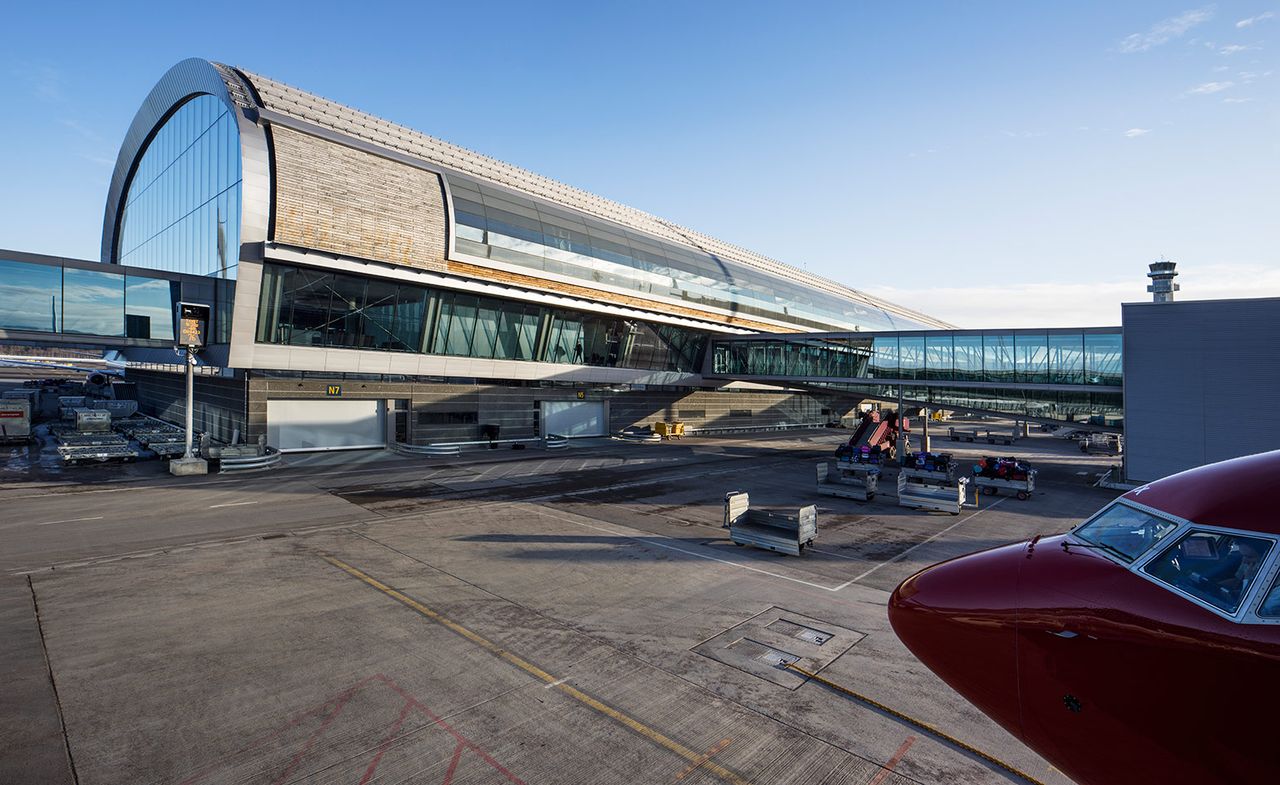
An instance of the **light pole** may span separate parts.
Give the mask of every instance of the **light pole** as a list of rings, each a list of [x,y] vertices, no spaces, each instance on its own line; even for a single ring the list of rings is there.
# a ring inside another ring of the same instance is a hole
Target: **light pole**
[[[176,350],[184,357],[186,366],[185,447],[183,458],[171,460],[169,466],[170,473],[179,476],[207,474],[208,467],[206,459],[194,455],[194,372],[197,350],[205,345],[211,309],[209,305],[179,302],[179,325]]]

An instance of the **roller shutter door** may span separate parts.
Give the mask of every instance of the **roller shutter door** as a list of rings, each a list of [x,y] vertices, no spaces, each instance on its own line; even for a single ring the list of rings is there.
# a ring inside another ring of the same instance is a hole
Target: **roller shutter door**
[[[382,400],[268,400],[267,406],[268,441],[283,451],[297,451],[372,448],[384,447],[386,435]]]
[[[574,437],[607,435],[607,421],[604,402],[596,401],[543,401],[542,406],[542,433]]]

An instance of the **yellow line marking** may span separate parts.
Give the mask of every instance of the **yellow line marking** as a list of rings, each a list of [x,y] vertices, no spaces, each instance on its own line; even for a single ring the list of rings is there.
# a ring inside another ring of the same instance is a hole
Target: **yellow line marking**
[[[1046,785],[1039,780],[1003,761],[921,720],[917,719],[815,673],[789,663],[783,667],[890,715],[906,723],[922,730],[956,747],[968,752],[997,767],[1033,785]]]
[[[724,738],[710,749],[708,752],[700,756],[699,760],[692,763],[682,771],[676,775],[675,780],[679,781],[690,775],[713,757],[731,744],[732,739],[728,738]]]
[[[364,572],[334,557],[325,555],[324,559],[331,564],[489,652],[554,687],[569,696],[691,762],[733,785],[750,785],[749,781],[730,770],[706,760],[706,756],[693,750],[570,685],[476,633],[442,615],[405,594],[381,582]]]

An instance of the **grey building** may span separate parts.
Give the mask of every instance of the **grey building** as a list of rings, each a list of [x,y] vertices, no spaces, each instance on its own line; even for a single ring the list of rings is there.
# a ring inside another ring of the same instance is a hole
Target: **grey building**
[[[1204,464],[1280,448],[1280,298],[1134,303],[1122,305],[1126,473],[1130,481],[1148,481]]]

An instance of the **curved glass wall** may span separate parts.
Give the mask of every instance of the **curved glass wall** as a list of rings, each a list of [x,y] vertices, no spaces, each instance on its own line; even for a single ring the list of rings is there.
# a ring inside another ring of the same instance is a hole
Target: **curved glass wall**
[[[467,357],[699,373],[707,337],[705,333],[667,325],[501,299],[374,278],[268,263],[264,267],[257,328],[257,342],[299,346],[409,352]]]
[[[765,317],[796,326],[825,330],[886,330],[928,326],[905,317],[891,315],[880,308],[798,284],[738,262],[727,260],[693,248],[670,243],[590,217],[456,175],[448,175],[455,220],[455,250],[460,253],[599,284],[726,310],[740,315]]]
[[[199,95],[187,101],[169,117],[149,142],[136,167],[124,198],[118,245],[114,259],[118,264],[234,279],[239,253],[241,163],[238,129],[235,116],[220,99],[210,95]]]

